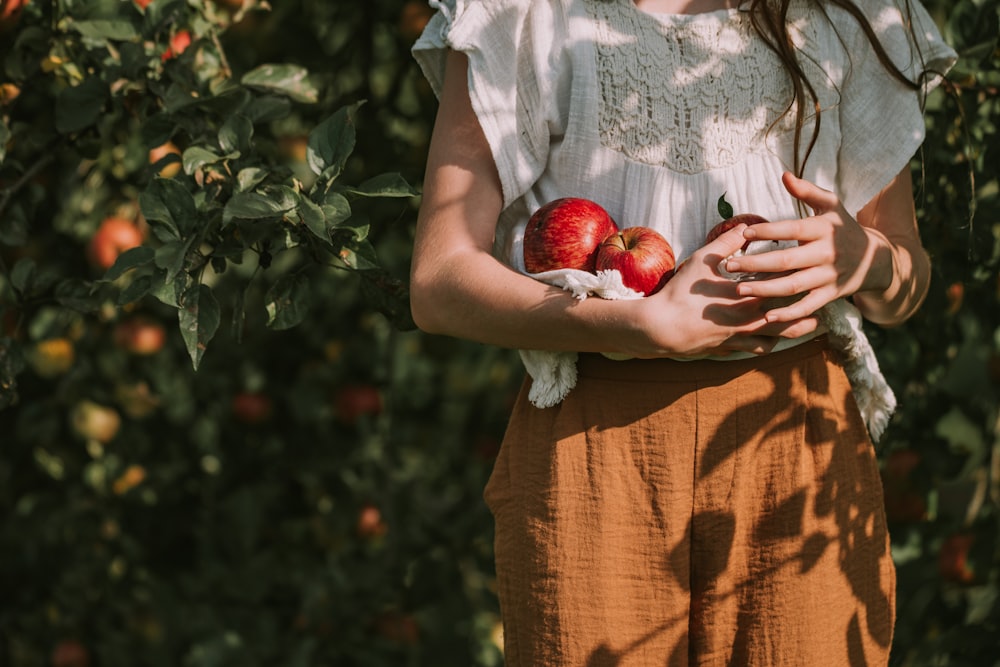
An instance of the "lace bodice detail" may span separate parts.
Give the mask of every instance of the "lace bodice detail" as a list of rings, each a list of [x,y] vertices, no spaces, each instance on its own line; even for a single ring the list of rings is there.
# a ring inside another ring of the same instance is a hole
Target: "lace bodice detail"
[[[753,32],[748,13],[730,9],[701,15],[650,15],[636,9],[630,0],[585,0],[595,22],[600,93],[599,130],[602,144],[636,161],[690,175],[732,165],[765,146],[765,133],[788,107],[792,94],[790,83],[776,55]],[[773,132],[789,130],[792,116],[786,116]]]

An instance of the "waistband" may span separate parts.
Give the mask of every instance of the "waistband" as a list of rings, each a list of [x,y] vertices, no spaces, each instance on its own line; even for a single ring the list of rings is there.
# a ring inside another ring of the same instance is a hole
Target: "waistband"
[[[810,358],[827,355],[832,349],[827,336],[824,334],[787,349],[750,358],[734,360],[708,359],[681,360],[671,359],[643,359],[613,360],[596,353],[579,353],[577,365],[578,376],[598,379],[647,382],[662,382],[669,381],[688,382],[702,380],[724,380],[753,372],[766,372],[787,364],[796,364]]]

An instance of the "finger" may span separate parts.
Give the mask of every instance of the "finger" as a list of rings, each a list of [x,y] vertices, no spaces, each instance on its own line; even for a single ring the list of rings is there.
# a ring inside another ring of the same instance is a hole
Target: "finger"
[[[698,252],[704,253],[706,263],[714,267],[724,258],[730,256],[742,247],[745,243],[744,232],[748,226],[744,224],[740,224],[726,231],[711,242],[703,246]]]
[[[830,294],[824,290],[818,290],[807,294],[800,300],[790,305],[769,310],[764,317],[768,323],[784,322],[786,323],[811,317],[825,305],[835,298],[835,294]]]
[[[830,258],[819,244],[808,244],[753,254],[736,256],[726,260],[725,268],[729,273],[743,272],[754,273],[758,272],[779,273],[826,265],[830,264]]]
[[[820,324],[819,319],[814,316],[803,318],[789,322],[780,322],[770,323],[760,328],[756,334],[761,335],[772,336],[784,338],[796,338],[807,335],[816,331]]]
[[[740,282],[737,286],[737,293],[740,297],[757,298],[791,297],[820,289],[835,281],[837,275],[825,267],[816,267],[791,272],[766,279]]]
[[[807,242],[817,240],[823,236],[824,229],[822,225],[816,224],[814,218],[806,218],[767,222],[762,222],[748,227],[744,230],[743,237],[746,241],[762,240]]]
[[[817,213],[838,208],[839,200],[833,192],[824,189],[807,180],[799,178],[790,172],[785,172],[782,176],[782,182],[787,191],[795,198],[807,205]]]

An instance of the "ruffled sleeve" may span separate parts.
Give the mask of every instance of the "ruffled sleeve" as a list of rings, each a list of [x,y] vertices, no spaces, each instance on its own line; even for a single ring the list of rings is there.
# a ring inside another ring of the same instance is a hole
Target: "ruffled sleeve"
[[[922,109],[922,97],[939,84],[956,59],[956,53],[943,40],[936,25],[918,0],[860,0],[859,5],[889,57],[908,79],[922,84],[920,91],[908,87],[891,75],[881,62],[854,18],[844,12],[833,16],[849,60],[840,99],[841,145],[838,162],[838,180],[840,195],[848,211],[855,214],[888,184],[908,163],[924,140],[925,124]]]
[[[563,124],[557,100],[564,98],[570,74],[561,50],[567,25],[558,0],[430,0],[437,11],[413,47],[413,54],[436,94],[440,95],[447,49],[453,49],[466,54],[469,62],[469,91],[472,105],[492,151],[502,186],[505,208],[519,198],[534,184],[545,167],[553,134],[561,131]]]

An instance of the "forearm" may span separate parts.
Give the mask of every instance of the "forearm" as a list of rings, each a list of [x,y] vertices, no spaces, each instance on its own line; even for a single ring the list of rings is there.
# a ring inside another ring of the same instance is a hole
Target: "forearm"
[[[852,299],[865,318],[879,325],[890,327],[900,324],[913,315],[922,303],[928,291],[930,279],[930,260],[922,246],[912,243],[912,237],[893,240],[874,230],[868,230],[876,245],[870,276],[873,286],[856,292]]]
[[[415,322],[425,332],[456,337],[509,348],[604,352],[621,352],[635,334],[636,302],[610,301],[598,298],[577,299],[568,292],[519,274],[482,251],[456,252],[415,268],[411,278],[411,306]]]

